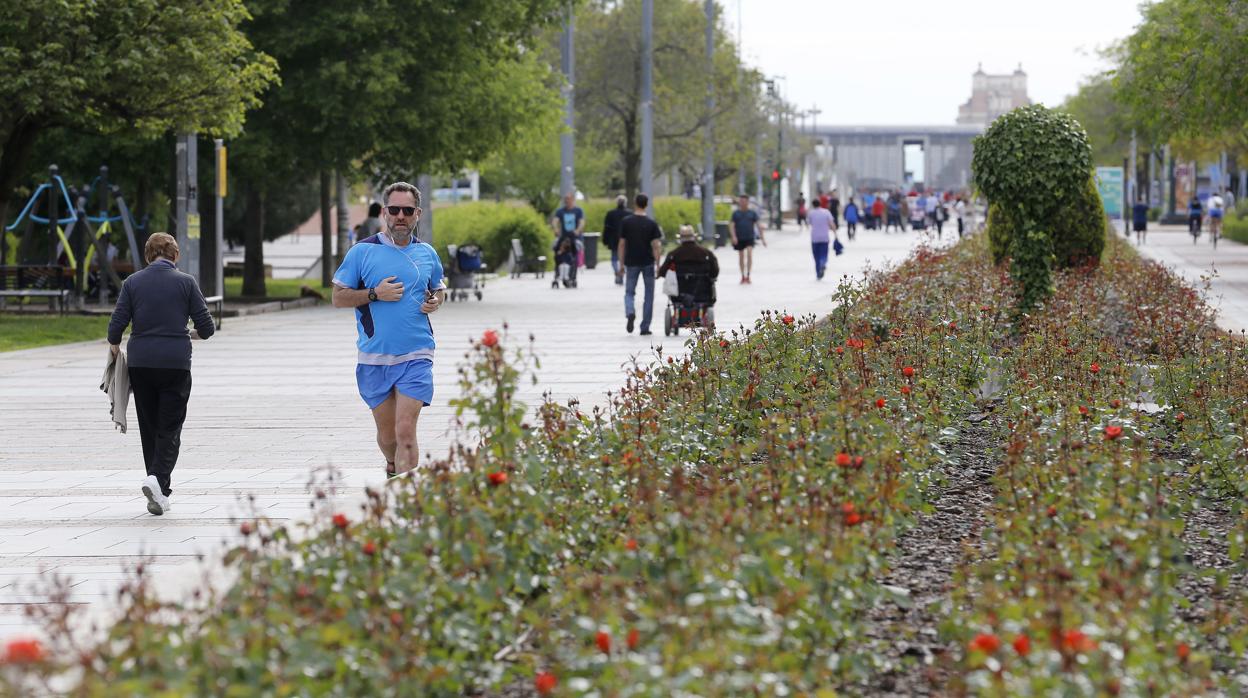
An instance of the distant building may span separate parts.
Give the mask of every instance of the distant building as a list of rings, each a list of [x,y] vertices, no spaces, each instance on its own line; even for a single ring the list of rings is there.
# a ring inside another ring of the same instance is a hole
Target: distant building
[[[956,123],[961,124],[986,126],[1000,116],[1020,106],[1026,106],[1032,103],[1027,94],[1027,76],[1020,66],[1012,74],[998,75],[990,75],[983,72],[982,63],[973,75],[972,95],[969,100],[959,107]]]

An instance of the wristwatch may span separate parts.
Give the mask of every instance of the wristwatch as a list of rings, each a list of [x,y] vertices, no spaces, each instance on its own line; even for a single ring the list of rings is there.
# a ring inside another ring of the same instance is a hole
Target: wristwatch
[[[370,302],[377,301],[378,297],[374,288],[371,287],[367,289],[368,291],[368,298]]]

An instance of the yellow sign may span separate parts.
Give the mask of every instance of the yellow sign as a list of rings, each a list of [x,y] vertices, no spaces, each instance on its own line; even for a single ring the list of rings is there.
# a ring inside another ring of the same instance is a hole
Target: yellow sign
[[[200,216],[197,214],[193,214],[187,213],[187,238],[191,240],[198,240],[200,237]]]
[[[228,190],[227,181],[227,148],[223,145],[217,152],[217,196],[226,199]]]

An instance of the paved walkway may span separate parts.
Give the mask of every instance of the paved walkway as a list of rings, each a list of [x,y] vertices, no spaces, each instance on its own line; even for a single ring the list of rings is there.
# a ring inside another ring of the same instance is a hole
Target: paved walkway
[[[342,474],[344,507],[362,496],[363,485],[383,482],[382,461],[375,448],[372,419],[356,393],[354,378],[354,326],[350,311],[324,307],[227,320],[223,332],[195,346],[194,386],[174,483],[173,510],[161,518],[148,515],[138,489],[142,472],[137,425],[131,405],[129,434],[116,433],[110,425],[106,398],[98,389],[107,349],[100,341],[0,354],[0,589],[0,639],[27,628],[20,606],[45,598],[34,586],[45,569],[74,577],[73,599],[99,610],[121,581],[124,567],[147,555],[163,586],[187,585],[197,579],[195,555],[214,552],[238,533],[234,518],[247,513],[251,495],[257,512],[274,519],[295,519],[308,513],[308,483],[314,470],[334,465]],[[622,384],[622,365],[661,346],[666,353],[681,352],[683,339],[662,336],[663,300],[656,299],[654,337],[625,334],[620,287],[613,284],[608,264],[582,271],[579,290],[551,290],[549,276],[489,281],[483,300],[448,304],[433,318],[440,346],[435,371],[437,393],[420,426],[422,452],[447,453],[458,364],[473,337],[508,322],[513,343],[533,333],[542,364],[539,386],[526,386],[519,397],[534,405],[547,389],[560,401],[576,396],[584,405],[605,402],[605,392]],[[919,236],[863,232],[842,257],[833,257],[826,280],[815,281],[806,234],[791,228],[771,235],[771,247],[757,249],[753,285],[739,286],[734,251],[718,250],[723,271],[716,312],[721,329],[752,322],[763,308],[799,313],[827,313],[837,277],[903,260]]]
[[[1143,245],[1136,247],[1142,254],[1164,264],[1198,287],[1202,287],[1204,278],[1209,277],[1209,301],[1218,311],[1218,323],[1225,329],[1236,332],[1248,331],[1248,246],[1222,238],[1214,250],[1207,230],[1194,242],[1185,226],[1157,226],[1150,224],[1150,230]],[[1134,245],[1134,233],[1131,239]]]

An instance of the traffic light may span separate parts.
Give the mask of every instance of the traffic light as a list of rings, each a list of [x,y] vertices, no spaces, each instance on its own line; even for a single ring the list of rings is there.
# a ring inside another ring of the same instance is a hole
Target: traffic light
[[[778,181],[780,178],[780,173],[777,169],[773,169],[772,174],[771,172],[771,177],[773,181]]]

